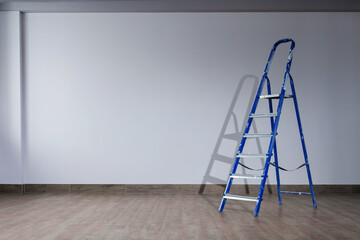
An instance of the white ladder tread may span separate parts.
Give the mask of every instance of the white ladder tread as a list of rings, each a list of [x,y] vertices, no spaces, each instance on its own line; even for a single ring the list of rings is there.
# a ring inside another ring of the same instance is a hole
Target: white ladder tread
[[[244,153],[246,154],[238,154],[237,157],[244,158],[263,158],[267,157],[267,154],[250,154]]]
[[[244,134],[244,137],[249,138],[255,138],[266,137],[270,137],[274,134],[270,133],[247,133],[249,134]]]
[[[223,198],[237,200],[247,201],[258,202],[258,198],[256,197],[241,196],[237,195],[228,194],[224,194]]]
[[[250,174],[240,174],[234,173],[236,174],[231,174],[230,176],[231,178],[242,179],[262,179],[262,176]]]
[[[280,98],[280,94],[272,94],[270,95],[262,95],[261,94],[260,99],[278,99]],[[285,93],[284,98],[292,98],[293,96],[294,95],[286,94]]]
[[[259,113],[257,114],[250,114],[250,117],[253,118],[261,118],[272,117],[276,117],[277,115],[277,113]]]

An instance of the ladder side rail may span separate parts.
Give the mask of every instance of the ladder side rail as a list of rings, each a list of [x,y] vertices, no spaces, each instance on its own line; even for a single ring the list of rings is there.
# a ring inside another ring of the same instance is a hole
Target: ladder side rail
[[[250,112],[250,115],[255,113],[263,88],[264,84],[266,78],[276,49],[275,44],[271,51],[261,80],[252,108]],[[226,198],[224,198],[224,195],[229,193],[233,180],[234,179],[229,176],[228,180],[227,185],[224,192],[223,197],[218,210],[220,212],[222,212],[226,202]],[[239,146],[237,155],[242,153],[246,141],[246,137],[242,137],[241,141]],[[247,134],[249,132],[252,122],[253,118],[249,117],[243,134]],[[234,164],[230,173],[233,174],[236,172],[240,159],[239,157],[236,157],[234,163]]]
[[[297,119],[299,130],[301,140],[303,151],[304,158],[305,160],[308,177],[313,204],[314,208],[317,208],[317,206],[314,192],[312,179],[310,169],[310,167],[308,162],[308,158],[303,131],[300,116],[300,114],[297,100],[296,95],[294,83],[292,76],[289,73],[290,79],[290,83],[292,91],[293,96],[293,100],[295,108]]]
[[[251,110],[250,115],[254,113],[256,110],[260,97],[263,87],[265,80],[265,74],[264,74],[261,80],[253,105]],[[226,202],[226,198],[224,198],[224,195],[229,193],[233,181],[233,177],[231,179],[229,175],[227,185],[224,192],[223,197],[218,210],[220,212],[222,212]],[[230,173],[231,174],[237,173],[236,172],[240,159],[239,157],[236,157]],[[238,149],[237,155],[242,153],[246,141],[246,137],[242,137],[239,148]],[[244,131],[244,135],[248,133],[253,119],[249,117]]]
[[[282,204],[281,192],[280,181],[280,173],[278,168],[275,169],[276,173],[277,187],[279,204]],[[278,156],[276,143],[276,139],[275,137],[274,148],[274,160],[276,165],[280,165],[278,163]],[[271,86],[270,81],[268,77],[266,77],[267,81],[267,85],[268,95],[271,95]],[[272,134],[275,134],[274,129],[274,118],[272,117],[270,117],[270,121]],[[269,105],[269,112],[272,113],[273,113],[273,108],[272,99],[270,98],[268,99]]]

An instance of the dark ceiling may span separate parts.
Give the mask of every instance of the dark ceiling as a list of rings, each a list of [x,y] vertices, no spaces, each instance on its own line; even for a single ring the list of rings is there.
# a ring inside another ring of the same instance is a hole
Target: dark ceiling
[[[0,10],[7,11],[40,12],[360,12],[360,0],[102,0],[36,0],[0,0]]]

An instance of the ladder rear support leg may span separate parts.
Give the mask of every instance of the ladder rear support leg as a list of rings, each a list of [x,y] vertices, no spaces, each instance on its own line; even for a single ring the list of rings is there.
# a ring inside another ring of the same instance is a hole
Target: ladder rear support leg
[[[281,206],[282,202],[281,193],[280,181],[280,177],[279,168],[277,168],[275,169],[276,173],[277,185],[278,197],[279,203]],[[275,139],[274,148],[274,161],[276,166],[278,166],[279,165],[278,160],[277,149],[276,145],[276,141]]]
[[[303,151],[308,177],[313,204],[314,208],[317,208],[313,186],[313,184],[310,170],[305,142],[303,132],[302,127],[299,110],[296,95],[295,88],[292,76],[289,73],[290,78],[290,82],[293,96],[293,100],[295,108],[297,119],[299,130],[301,140]]]

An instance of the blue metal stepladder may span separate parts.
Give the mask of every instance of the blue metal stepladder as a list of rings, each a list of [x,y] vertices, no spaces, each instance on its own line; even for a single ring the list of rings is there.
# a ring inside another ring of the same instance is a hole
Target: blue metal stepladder
[[[238,150],[233,166],[228,179],[227,185],[224,192],[218,212],[222,212],[226,203],[227,199],[239,200],[256,202],[254,216],[258,216],[260,209],[269,167],[271,165],[275,167],[276,173],[277,185],[279,204],[282,204],[281,193],[285,193],[311,195],[314,208],[317,208],[313,187],[312,179],[308,159],[303,132],[301,123],[299,110],[296,96],[294,82],[290,72],[295,44],[295,42],[291,39],[288,38],[277,41],[274,45],[271,51],[252,107]],[[281,170],[289,171],[278,165],[278,156],[276,144],[276,138],[283,102],[285,98],[292,98],[293,100],[298,124],[305,163],[293,170],[296,170],[305,166],[307,171],[308,179],[310,187],[310,193],[298,192],[281,191],[280,186],[279,168]],[[291,42],[283,83],[280,94],[272,94],[268,74],[271,63],[277,47],[281,44]],[[256,179],[261,180],[259,192],[257,197],[242,196],[229,194],[233,179]],[[266,158],[262,175],[238,174],[236,172],[238,165],[253,170],[240,162],[240,158]],[[263,137],[270,137],[270,141],[267,153],[265,154],[249,154],[243,153],[243,151],[247,138],[261,138]],[[271,129],[271,133],[249,133],[252,122],[254,118],[270,118]],[[269,113],[255,113],[260,99],[267,99],[269,104]],[[278,103],[277,112],[273,112],[272,99],[278,99]],[[288,80],[290,81],[292,95],[285,93]],[[261,95],[265,82],[267,85],[267,95]],[[274,162],[271,162],[271,159],[274,154]]]

